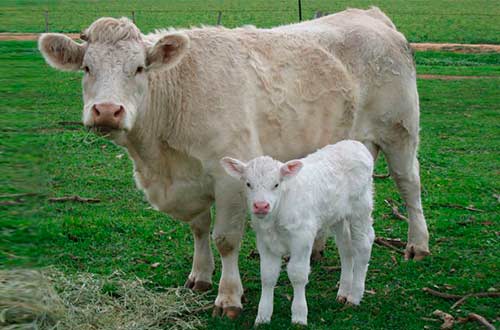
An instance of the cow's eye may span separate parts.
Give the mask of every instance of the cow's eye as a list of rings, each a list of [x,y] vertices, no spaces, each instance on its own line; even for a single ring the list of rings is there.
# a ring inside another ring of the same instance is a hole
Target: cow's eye
[[[90,70],[88,66],[84,66],[83,69],[84,72],[86,73],[90,73]]]
[[[143,66],[139,66],[138,68],[137,66],[136,73],[137,74],[139,74],[143,72],[144,71],[144,67]]]
[[[278,188],[279,187],[279,183],[277,183],[274,185],[274,189]]]
[[[248,182],[246,182],[246,186],[251,189],[252,187],[250,183]]]

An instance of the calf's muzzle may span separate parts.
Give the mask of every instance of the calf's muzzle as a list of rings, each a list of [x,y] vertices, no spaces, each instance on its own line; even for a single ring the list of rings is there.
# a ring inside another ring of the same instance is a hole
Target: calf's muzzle
[[[124,116],[125,112],[123,106],[110,103],[101,103],[99,104],[95,104],[92,108],[92,117],[94,125],[98,127],[103,127],[112,129],[116,129],[120,128],[120,124]]]
[[[252,210],[254,214],[259,215],[265,215],[268,213],[269,213],[270,208],[270,204],[268,202],[262,201],[256,201],[258,202],[254,202],[253,205]]]

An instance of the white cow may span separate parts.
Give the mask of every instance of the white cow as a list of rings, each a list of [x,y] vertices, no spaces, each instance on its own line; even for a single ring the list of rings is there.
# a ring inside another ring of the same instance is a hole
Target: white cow
[[[305,289],[310,269],[310,259],[315,239],[320,232],[328,234],[333,229],[341,260],[341,272],[340,285],[337,297],[337,301],[358,305],[363,297],[367,269],[375,234],[372,226],[373,192],[372,186],[373,158],[365,146],[361,142],[345,140],[325,147],[301,160],[293,160],[283,163],[266,156],[260,156],[246,163],[227,157],[220,161],[227,173],[245,183],[246,187],[247,204],[252,213],[252,226],[256,233],[258,251],[260,256],[262,292],[255,324],[269,323],[273,312],[273,302],[274,290],[280,272],[282,256],[290,253],[290,258],[287,268],[289,278],[293,286],[292,319],[293,323],[306,325],[308,312],[305,294]]]
[[[222,274],[215,304],[217,311],[234,318],[240,313],[243,290],[238,269],[238,255],[244,227],[245,203],[240,186],[225,174],[219,164],[220,158],[227,155],[246,160],[265,154],[282,161],[302,157],[319,148],[346,138],[362,141],[376,159],[379,149],[383,151],[409,211],[409,230],[406,258],[421,258],[428,253],[428,235],[420,200],[420,183],[417,157],[419,110],[415,69],[408,43],[379,9],[349,10],[311,21],[272,29],[207,27],[184,30],[161,30],[145,36],[129,19],[100,18],[85,30],[80,44],[61,34],[43,34],[39,40],[39,49],[48,63],[59,70],[83,70],[83,124],[94,127],[127,150],[134,164],[134,177],[152,205],[158,209],[190,224],[195,242],[193,266],[186,285],[199,291],[210,287],[214,263],[209,241],[210,207],[214,201],[218,207],[212,236],[222,259]],[[321,249],[324,243],[319,241],[315,248]]]

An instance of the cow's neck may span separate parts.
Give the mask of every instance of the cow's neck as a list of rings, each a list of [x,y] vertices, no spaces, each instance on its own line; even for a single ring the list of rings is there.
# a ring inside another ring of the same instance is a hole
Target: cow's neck
[[[135,169],[164,177],[169,177],[175,174],[172,168],[184,163],[189,167],[194,163],[198,163],[196,159],[189,157],[183,146],[172,145],[172,141],[178,141],[180,133],[178,128],[182,126],[182,88],[180,88],[180,78],[177,70],[171,70],[167,72],[163,71],[151,74],[149,78],[149,93],[138,111],[138,116],[131,131],[127,133],[121,141],[115,141],[126,148],[134,162]]]

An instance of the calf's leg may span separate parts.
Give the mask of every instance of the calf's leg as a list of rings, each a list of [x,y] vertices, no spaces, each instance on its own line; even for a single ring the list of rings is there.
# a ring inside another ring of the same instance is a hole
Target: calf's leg
[[[335,240],[339,253],[341,261],[341,269],[340,284],[339,289],[337,295],[337,300],[342,303],[345,303],[347,301],[347,297],[350,295],[352,286],[353,278],[353,249],[351,239],[351,235],[349,226],[346,221],[342,221],[334,225]]]
[[[350,224],[353,253],[353,279],[351,292],[347,299],[348,302],[355,305],[359,304],[364,294],[366,275],[371,254],[372,247],[375,236],[372,225],[372,221],[370,217],[367,219],[353,219]]]
[[[308,277],[310,270],[310,257],[314,240],[314,236],[312,236],[305,241],[304,237],[295,237],[291,239],[292,244],[290,254],[290,259],[287,266],[287,273],[293,287],[293,298],[291,312],[292,310],[292,323],[296,324],[307,325],[307,320],[308,310],[305,292],[305,288],[308,282]]]
[[[206,291],[210,289],[212,284],[212,276],[214,269],[214,260],[210,244],[210,225],[211,221],[210,216],[210,209],[208,209],[194,217],[189,224],[191,228],[194,240],[194,254],[192,268],[191,272],[185,284],[185,287],[193,289],[195,291]]]
[[[275,255],[259,242],[257,237],[257,245],[259,250],[260,260],[261,282],[261,297],[259,303],[257,316],[254,324],[257,325],[270,322],[273,312],[274,289],[276,285],[279,276],[281,265],[281,258],[279,255]]]

